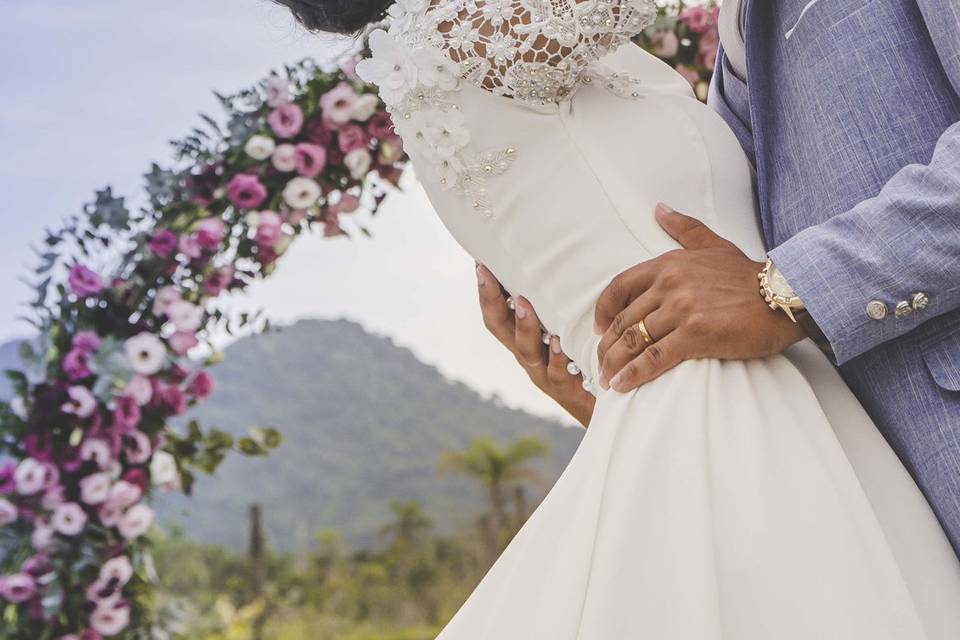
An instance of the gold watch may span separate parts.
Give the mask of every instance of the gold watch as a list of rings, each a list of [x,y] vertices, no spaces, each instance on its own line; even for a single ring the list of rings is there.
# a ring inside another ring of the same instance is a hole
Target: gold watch
[[[782,310],[793,322],[797,323],[795,312],[805,311],[805,306],[778,268],[768,259],[763,269],[758,275],[761,295],[769,306],[775,310]]]

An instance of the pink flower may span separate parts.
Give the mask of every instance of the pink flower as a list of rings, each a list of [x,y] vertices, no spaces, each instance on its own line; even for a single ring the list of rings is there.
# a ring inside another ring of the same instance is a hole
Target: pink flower
[[[135,468],[126,472],[123,477],[123,480],[133,485],[141,490],[141,492],[145,492],[149,483],[146,474],[143,469]]]
[[[152,451],[150,438],[140,431],[134,430],[123,435],[123,446],[128,464],[142,464],[148,461]]]
[[[202,249],[196,237],[192,235],[185,235],[180,235],[179,242],[179,251],[189,259],[194,260],[201,257]]]
[[[31,543],[34,549],[38,551],[43,551],[50,548],[53,543],[54,529],[43,522],[34,524],[34,529],[31,535]]]
[[[89,389],[83,386],[71,386],[67,391],[70,401],[62,405],[61,409],[64,413],[76,415],[80,418],[87,418],[97,409],[97,400]]]
[[[127,431],[133,429],[140,423],[141,417],[141,413],[140,406],[132,396],[121,396],[116,399],[116,406],[113,413],[114,424],[123,431]]]
[[[691,30],[696,33],[702,33],[710,27],[712,22],[712,18],[711,13],[701,6],[693,6],[685,9],[680,15],[680,20],[686,23]]]
[[[178,355],[183,356],[199,344],[198,340],[195,333],[190,331],[177,331],[169,337],[168,342],[172,350]]]
[[[105,562],[100,571],[99,575],[100,579],[116,583],[121,586],[126,585],[133,576],[133,567],[128,557],[124,556],[117,556]]]
[[[357,196],[350,194],[342,194],[340,200],[329,208],[329,211],[334,214],[349,213],[355,212],[359,207],[361,203],[359,198]]]
[[[45,488],[47,480],[47,471],[42,463],[32,458],[27,458],[19,463],[15,472],[14,476],[17,492],[22,495],[34,495]]]
[[[127,339],[124,344],[124,351],[134,371],[139,374],[149,376],[154,374],[161,370],[166,362],[167,351],[165,345],[158,337],[148,332],[143,332]]]
[[[105,504],[120,511],[121,511],[137,503],[143,496],[143,490],[138,486],[126,480],[120,480],[115,483],[111,489]]]
[[[41,500],[41,506],[48,511],[52,511],[57,506],[65,502],[65,492],[63,486],[54,486],[46,489]]]
[[[188,401],[186,395],[181,391],[179,387],[173,386],[167,386],[160,391],[161,405],[169,412],[174,415],[181,415],[187,411],[188,407]]]
[[[275,134],[279,138],[292,138],[300,132],[304,123],[304,115],[300,107],[291,103],[282,105],[275,109],[267,118],[268,123]]]
[[[94,352],[101,346],[102,342],[99,336],[94,331],[80,331],[73,336],[72,343],[72,348],[87,352]]]
[[[4,526],[16,521],[18,517],[18,510],[11,502],[4,498],[0,497],[0,526]]]
[[[348,79],[355,81],[359,79],[356,73],[356,67],[359,60],[355,57],[350,57],[341,62],[340,69]]]
[[[150,248],[153,253],[159,257],[163,258],[167,258],[178,248],[178,238],[176,234],[169,230],[162,230],[153,235],[149,243]]]
[[[74,348],[66,354],[62,364],[64,371],[69,379],[73,381],[81,380],[92,375],[92,371],[89,367],[89,351]]]
[[[204,284],[204,291],[211,296],[217,296],[230,287],[234,280],[235,274],[235,267],[231,265],[216,270],[210,274]]]
[[[373,116],[367,125],[367,130],[372,137],[379,139],[386,139],[396,136],[394,129],[393,123],[388,113],[381,111]]]
[[[206,399],[213,391],[213,380],[209,373],[205,371],[199,371],[190,383],[189,388],[190,393],[198,400]]]
[[[81,444],[80,451],[80,459],[86,461],[94,461],[100,469],[106,469],[113,461],[109,444],[104,440],[96,438],[88,438]]]
[[[326,164],[327,153],[323,147],[308,143],[301,143],[295,146],[294,157],[299,174],[311,178],[315,177],[321,173]]]
[[[147,405],[151,399],[153,390],[149,379],[145,376],[138,374],[134,374],[130,379],[124,389],[125,394],[135,399],[138,405],[143,406]]]
[[[319,103],[325,119],[337,125],[343,125],[350,121],[358,96],[352,87],[347,82],[342,82],[321,97]]]
[[[14,478],[17,465],[12,460],[8,460],[7,462],[0,466],[0,493],[10,493],[14,491],[16,486]]]
[[[51,517],[51,525],[55,531],[66,536],[73,536],[79,534],[83,529],[87,521],[87,515],[79,505],[72,502],[59,505],[55,508]]]
[[[257,177],[249,174],[237,174],[232,178],[227,187],[227,195],[233,204],[241,208],[254,209],[260,206],[266,199],[268,194],[266,188],[262,185]]]
[[[152,306],[152,310],[154,314],[159,316],[166,315],[169,308],[172,304],[180,301],[182,297],[179,291],[173,286],[167,285],[158,290]]]
[[[116,602],[120,596],[120,585],[115,582],[101,578],[99,578],[86,588],[85,595],[88,601],[97,605]]]
[[[216,251],[225,236],[226,230],[224,222],[219,218],[211,217],[201,221],[198,226],[196,232],[196,238],[199,245],[204,249],[211,251]]]
[[[279,215],[272,211],[262,211],[259,216],[255,239],[260,246],[267,247],[273,247],[283,238],[282,227],[282,220]]]
[[[339,131],[339,147],[344,154],[348,154],[357,149],[366,149],[369,145],[369,138],[364,128],[356,124],[348,124]]]
[[[307,123],[306,128],[306,136],[309,141],[320,146],[328,147],[332,141],[334,134],[329,125],[322,117],[314,118]]]
[[[130,607],[126,602],[118,602],[105,603],[105,604],[96,608],[90,616],[90,625],[96,632],[104,636],[116,636],[129,626],[130,618]]]
[[[98,472],[89,475],[80,480],[79,484],[81,492],[81,500],[88,505],[96,505],[105,502],[109,494],[111,486],[111,481],[109,475],[104,472]]]
[[[271,160],[272,164],[276,170],[284,173],[294,171],[297,167],[296,147],[291,144],[281,144],[275,149]]]
[[[25,561],[20,570],[34,578],[38,578],[47,575],[52,572],[54,568],[49,557],[45,554],[40,553],[32,556]]]
[[[125,539],[130,540],[138,538],[146,533],[152,525],[154,518],[154,513],[151,508],[146,505],[141,503],[131,507],[123,514],[117,526],[118,531]]]
[[[82,298],[99,294],[104,288],[105,284],[102,278],[97,274],[85,266],[78,264],[71,268],[68,279],[71,292],[75,295]]]
[[[186,301],[180,300],[170,305],[167,310],[167,316],[178,331],[183,331],[190,332],[198,330],[202,325],[205,314],[204,309],[200,306]]]
[[[0,578],[0,597],[12,603],[17,604],[25,602],[31,598],[36,592],[36,585],[34,579],[30,576],[24,573],[20,573]]]
[[[292,99],[288,79],[276,75],[272,75],[265,81],[264,86],[266,97],[266,104],[272,108],[276,108],[289,103]]]
[[[679,39],[673,30],[660,32],[656,35],[654,42],[653,53],[660,58],[671,58],[677,55],[679,48]]]

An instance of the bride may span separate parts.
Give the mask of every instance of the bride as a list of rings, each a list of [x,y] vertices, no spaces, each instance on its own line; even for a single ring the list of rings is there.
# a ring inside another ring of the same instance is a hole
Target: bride
[[[656,15],[650,0],[280,0],[313,29],[350,33],[387,16],[386,27],[369,35],[372,58],[357,66],[361,77],[378,84],[430,199],[452,235],[513,294],[527,297],[597,397],[594,417],[581,445],[556,485],[443,632],[441,640],[568,639],[913,640],[955,638],[960,631],[960,565],[918,489],[825,357],[809,342],[793,346],[785,355],[750,361],[692,360],[626,395],[591,384],[598,371],[593,305],[610,278],[635,264],[679,247],[647,213],[660,201],[701,216],[701,220],[756,259],[763,257],[749,166],[737,141],[720,117],[694,98],[686,81],[666,65],[629,43]]]

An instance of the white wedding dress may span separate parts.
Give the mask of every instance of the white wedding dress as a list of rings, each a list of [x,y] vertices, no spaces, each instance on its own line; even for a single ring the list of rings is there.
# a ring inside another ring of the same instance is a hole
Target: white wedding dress
[[[593,420],[577,452],[552,490],[444,631],[440,640],[622,639],[681,640],[946,640],[960,637],[960,566],[928,505],[898,460],[828,361],[811,343],[802,343],[783,356],[746,362],[690,361],[628,395],[593,388],[598,399]],[[391,7],[389,27],[371,34],[372,57],[357,68],[362,77],[378,84],[433,205],[460,244],[495,274],[513,294],[526,296],[588,380],[598,372],[593,316],[595,299],[614,275],[676,246],[653,220],[657,201],[695,215],[757,259],[763,256],[748,162],[724,121],[694,98],[688,84],[669,67],[628,42],[649,23],[655,8],[648,0],[401,0]]]

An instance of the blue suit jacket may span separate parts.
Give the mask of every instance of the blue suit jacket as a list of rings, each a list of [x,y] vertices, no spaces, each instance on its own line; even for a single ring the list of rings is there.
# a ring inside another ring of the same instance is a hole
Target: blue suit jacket
[[[763,226],[772,259],[786,275],[833,346],[841,372],[920,485],[960,554],[960,2],[953,0],[745,0],[748,77],[746,86],[732,74],[721,51],[710,101],[732,127],[757,167],[757,189]],[[893,312],[897,304],[922,292],[930,297],[930,305],[900,318]],[[891,312],[882,320],[871,319],[866,310],[870,301],[882,301]]]

